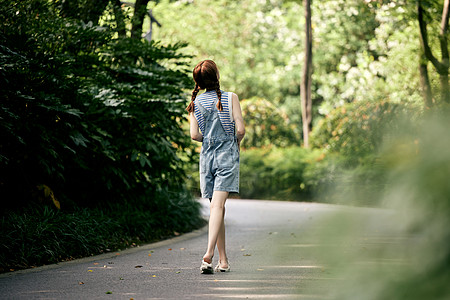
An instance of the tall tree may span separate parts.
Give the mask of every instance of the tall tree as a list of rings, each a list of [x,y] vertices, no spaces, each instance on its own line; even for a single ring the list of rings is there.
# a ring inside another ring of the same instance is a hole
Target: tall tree
[[[439,61],[433,53],[428,40],[427,24],[424,17],[423,1],[419,0],[417,3],[417,14],[420,32],[420,41],[425,58],[430,61],[438,73],[440,78],[441,100],[448,103],[450,102],[449,91],[449,61],[448,38],[449,8],[450,4],[450,0],[444,0],[439,36],[441,55],[441,61]]]
[[[132,22],[131,37],[134,38],[140,39],[142,36],[142,29],[144,20],[147,13],[147,5],[149,2],[149,0],[136,0],[135,6],[134,7],[135,9],[134,14],[131,21]]]
[[[300,94],[301,98],[302,118],[302,122],[304,147],[309,148],[309,134],[311,130],[312,116],[312,107],[311,90],[312,68],[312,37],[311,14],[311,0],[304,0],[305,10],[305,53],[303,71]]]

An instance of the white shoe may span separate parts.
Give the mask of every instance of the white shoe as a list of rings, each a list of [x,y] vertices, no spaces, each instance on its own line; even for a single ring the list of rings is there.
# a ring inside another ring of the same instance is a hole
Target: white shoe
[[[220,260],[219,262],[215,268],[215,271],[218,272],[230,272],[230,265],[228,261],[227,262],[227,266],[228,264],[227,268],[224,268],[220,267]]]
[[[200,269],[202,274],[213,274],[214,272],[212,265],[212,263],[208,263],[203,260],[202,259],[202,263]]]

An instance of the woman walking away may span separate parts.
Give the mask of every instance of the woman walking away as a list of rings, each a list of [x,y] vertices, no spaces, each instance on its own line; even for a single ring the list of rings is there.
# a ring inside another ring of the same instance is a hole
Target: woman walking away
[[[239,157],[240,145],[245,133],[245,129],[238,97],[235,93],[221,91],[219,82],[220,76],[216,64],[210,60],[200,61],[193,71],[193,78],[196,84],[192,94],[191,102],[187,108],[190,116],[190,134],[192,139],[202,143],[200,158],[200,184],[202,197],[210,199],[210,209],[208,245],[200,267],[202,274],[213,274],[212,263],[216,245],[218,249],[219,259],[215,272],[225,272],[230,271],[225,245],[225,228],[224,221],[226,200],[230,192],[239,192]],[[207,90],[197,97],[198,92],[203,89]]]

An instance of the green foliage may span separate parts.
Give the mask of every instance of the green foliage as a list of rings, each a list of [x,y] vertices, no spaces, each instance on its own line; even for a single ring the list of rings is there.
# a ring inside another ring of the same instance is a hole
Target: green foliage
[[[159,28],[154,28],[154,37],[165,43],[184,41],[189,43],[188,50],[195,56],[197,61],[209,58],[215,60],[219,67],[221,74],[221,85],[226,90],[230,90],[238,94],[241,99],[256,97],[264,98],[274,103],[285,100],[289,96],[293,96],[298,99],[300,75],[300,71],[302,38],[301,23],[298,16],[303,14],[300,3],[292,2],[288,3],[280,0],[272,1],[223,0],[217,1],[202,0],[198,1],[172,1],[164,0],[155,4],[152,13],[163,26]]]
[[[245,124],[246,134],[245,138],[242,142],[241,147],[246,148],[263,147],[271,145],[281,147],[291,146],[299,143],[300,138],[298,134],[295,134],[299,128],[298,124],[292,124],[288,116],[284,111],[265,99],[257,98],[251,98],[241,102],[241,107]]]
[[[273,148],[248,150],[241,152],[240,183],[240,197],[246,198],[310,201],[312,189],[305,182],[304,172],[309,166],[324,158],[321,150],[310,150],[298,147],[292,147],[288,148]]]
[[[185,103],[183,89],[191,82],[186,74],[186,56],[178,52],[185,45],[179,44],[164,47],[157,43],[149,43],[145,41],[113,38],[114,32],[107,28],[60,16],[57,7],[46,1],[28,0],[0,6],[0,20],[2,24],[0,38],[0,60],[2,67],[0,74],[2,105],[0,112],[0,130],[2,137],[0,148],[0,191],[4,199],[15,199],[15,204],[20,205],[22,200],[29,200],[38,184],[45,184],[52,189],[64,208],[72,201],[82,205],[101,205],[106,203],[151,201],[160,193],[183,191],[184,176],[184,162],[177,157],[180,150],[189,152],[190,142],[181,127]]]
[[[353,165],[364,162],[364,158],[368,156],[376,155],[383,143],[384,138],[388,136],[390,132],[395,132],[398,128],[398,118],[403,117],[416,118],[420,109],[405,105],[382,100],[384,101],[360,101],[347,104],[332,111],[318,123],[311,133],[311,143],[313,147],[326,148],[328,151],[338,153],[345,159],[348,164]]]
[[[329,266],[329,271],[342,279],[338,288],[334,289],[331,298],[337,299],[447,299],[450,294],[448,283],[450,276],[449,262],[450,252],[448,245],[450,234],[450,188],[448,181],[450,174],[450,137],[448,133],[450,126],[448,107],[439,111],[429,111],[417,120],[406,121],[397,133],[395,139],[389,140],[382,152],[382,161],[385,167],[381,175],[386,183],[384,191],[378,195],[377,201],[389,209],[380,211],[380,217],[386,216],[387,224],[381,224],[360,217],[354,218],[344,218],[349,215],[337,215],[334,221],[328,220],[326,228],[333,228],[326,241],[322,240],[326,247],[317,253],[321,260]],[[378,234],[364,236],[364,241],[368,240],[367,247],[361,248],[362,241],[357,241],[362,228],[379,229],[373,225],[387,228],[394,234],[381,240]],[[330,238],[334,245],[350,245],[343,251],[329,251]],[[358,200],[359,193],[346,193],[350,203]]]
[[[150,202],[141,202],[138,206],[125,203],[111,205],[111,209],[96,209],[78,208],[71,212],[54,210],[47,206],[35,205],[29,207],[21,212],[13,212],[0,218],[0,272],[59,262],[76,258],[94,255],[124,248],[173,236],[175,232],[182,233],[192,230],[203,224],[203,219],[197,214],[198,203],[185,193],[166,193]]]

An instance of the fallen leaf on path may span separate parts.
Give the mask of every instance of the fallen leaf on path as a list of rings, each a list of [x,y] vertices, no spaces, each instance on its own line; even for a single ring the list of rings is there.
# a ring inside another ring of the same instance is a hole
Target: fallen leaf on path
[[[244,256],[251,256],[251,254],[247,254],[249,253],[242,255]]]
[[[116,253],[115,255],[120,255],[120,253]]]
[[[172,248],[167,249],[170,251],[172,251]]]
[[[89,269],[88,272],[92,272],[94,271]]]
[[[96,265],[100,264],[97,262],[92,263],[95,265]]]
[[[135,268],[142,268],[144,266],[140,265],[136,265]]]
[[[79,285],[83,285],[85,283],[83,282],[79,282]]]
[[[158,277],[156,275],[152,275],[152,277]]]
[[[181,271],[177,271],[176,274],[182,273],[181,272]]]
[[[151,256],[151,253],[149,253],[148,256]]]
[[[108,291],[104,294],[112,294],[112,292],[110,291]]]
[[[120,280],[124,280],[121,276],[119,279]]]

